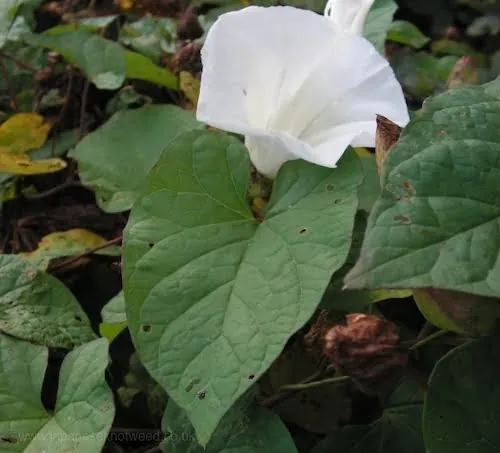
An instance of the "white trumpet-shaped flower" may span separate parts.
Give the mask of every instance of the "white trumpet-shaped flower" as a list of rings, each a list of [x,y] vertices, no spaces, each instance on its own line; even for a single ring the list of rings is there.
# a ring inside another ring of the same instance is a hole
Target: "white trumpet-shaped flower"
[[[334,168],[348,145],[375,147],[376,115],[381,114],[402,127],[409,121],[408,113],[401,87],[388,63],[366,39],[342,30],[330,19],[305,10],[282,6],[268,8],[253,6],[223,14],[210,29],[202,50],[203,69],[197,111],[197,119],[217,128],[243,135],[253,163],[259,172],[273,179],[281,165],[289,160],[302,159],[323,166]]]
[[[324,13],[326,17],[327,17],[333,21],[337,27],[345,32],[356,34],[361,36],[367,15],[374,1],[375,0],[328,0]]]

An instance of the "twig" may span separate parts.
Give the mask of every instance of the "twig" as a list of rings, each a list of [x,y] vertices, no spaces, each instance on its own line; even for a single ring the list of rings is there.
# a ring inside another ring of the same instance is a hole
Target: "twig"
[[[76,187],[84,188],[92,191],[92,188],[81,183],[77,181],[69,181],[43,192],[35,194],[21,194],[20,197],[26,200],[38,200],[46,198],[54,195],[69,188]]]
[[[449,331],[445,330],[440,330],[438,331],[433,333],[417,341],[411,346],[410,346],[409,350],[413,351],[422,347],[437,338],[439,338],[449,333]]]
[[[431,334],[434,330],[435,328],[432,324],[427,321],[422,328],[418,334],[416,340],[419,341],[424,338]]]
[[[335,384],[345,382],[351,379],[349,376],[338,376],[316,381],[307,383],[303,383],[287,385],[281,387],[279,391],[294,391],[307,390],[315,388],[326,385]]]
[[[323,374],[323,372],[317,372],[296,384],[291,384],[280,387],[276,393],[260,401],[260,405],[264,407],[271,407],[289,398],[298,392],[326,385],[344,382],[348,381],[351,378],[347,376],[337,376],[317,381]]]
[[[86,256],[106,248],[112,245],[120,244],[124,236],[121,235],[117,237],[104,243],[99,246],[89,249],[82,253],[78,255],[61,262],[51,267],[52,271],[58,270],[71,264]]]
[[[6,67],[3,60],[0,57],[0,70],[6,82],[7,88],[9,92],[9,95],[11,99],[13,109],[17,111],[18,107],[16,99],[16,95],[15,90]]]

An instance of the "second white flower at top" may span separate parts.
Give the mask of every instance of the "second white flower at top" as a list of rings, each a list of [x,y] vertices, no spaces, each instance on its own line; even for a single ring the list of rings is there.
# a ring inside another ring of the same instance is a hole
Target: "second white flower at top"
[[[223,14],[210,29],[202,50],[203,70],[197,112],[198,119],[214,127],[243,135],[253,163],[259,172],[273,179],[282,164],[288,160],[303,159],[322,166],[335,167],[348,145],[373,147],[375,143],[376,115],[381,114],[402,127],[409,121],[408,113],[401,87],[388,63],[366,39],[356,35],[359,26],[350,32],[339,26],[338,18],[334,21],[309,11],[280,6],[267,8],[251,6],[238,11]]]

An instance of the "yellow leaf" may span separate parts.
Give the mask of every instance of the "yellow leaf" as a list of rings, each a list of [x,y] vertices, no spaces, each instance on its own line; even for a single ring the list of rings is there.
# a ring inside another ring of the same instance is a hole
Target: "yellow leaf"
[[[76,229],[59,232],[51,233],[42,238],[37,249],[32,252],[19,254],[24,258],[33,263],[43,270],[47,269],[51,259],[59,258],[67,256],[78,255],[107,243],[106,239],[94,233],[84,229]],[[109,246],[104,249],[94,252],[100,254],[120,255],[120,247],[116,246]]]
[[[192,103],[194,108],[196,108],[198,100],[200,88],[200,81],[195,78],[192,74],[187,71],[181,71],[179,75],[179,84],[180,88],[190,102]]]
[[[29,175],[49,173],[59,171],[67,166],[66,162],[60,159],[56,158],[33,161],[24,155],[10,154],[4,154],[0,147],[0,172],[12,173],[22,175]]]
[[[0,125],[0,172],[27,175],[47,173],[58,171],[66,167],[66,162],[60,159],[56,158],[32,161],[27,154],[28,151],[39,148],[44,144],[47,138],[51,125],[45,122],[44,118],[38,114],[28,113],[20,113],[14,115]]]
[[[44,117],[40,115],[32,113],[19,113],[12,116],[0,125],[0,149],[2,153],[23,154],[30,150],[40,148],[45,142],[51,127],[50,124],[46,123]]]
[[[119,3],[120,8],[126,10],[130,9],[134,7],[134,1],[132,0],[120,0]]]

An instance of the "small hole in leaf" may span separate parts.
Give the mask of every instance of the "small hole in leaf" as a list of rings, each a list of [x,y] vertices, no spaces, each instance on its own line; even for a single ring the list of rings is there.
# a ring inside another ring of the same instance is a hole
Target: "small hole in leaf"
[[[146,325],[142,325],[142,329],[144,333],[145,332],[147,333],[151,331],[151,325],[144,324]]]
[[[75,315],[75,319],[78,321],[82,321],[82,319],[79,315]]]
[[[335,187],[333,184],[327,184],[326,186],[326,190],[329,192],[333,191]]]
[[[299,234],[305,234],[303,233],[307,232],[307,228],[303,227],[305,228],[302,228],[299,232]]]
[[[250,374],[248,377],[249,380],[253,380],[255,377],[255,375],[254,374]]]
[[[149,247],[151,248],[154,247],[154,243],[149,243]]]

